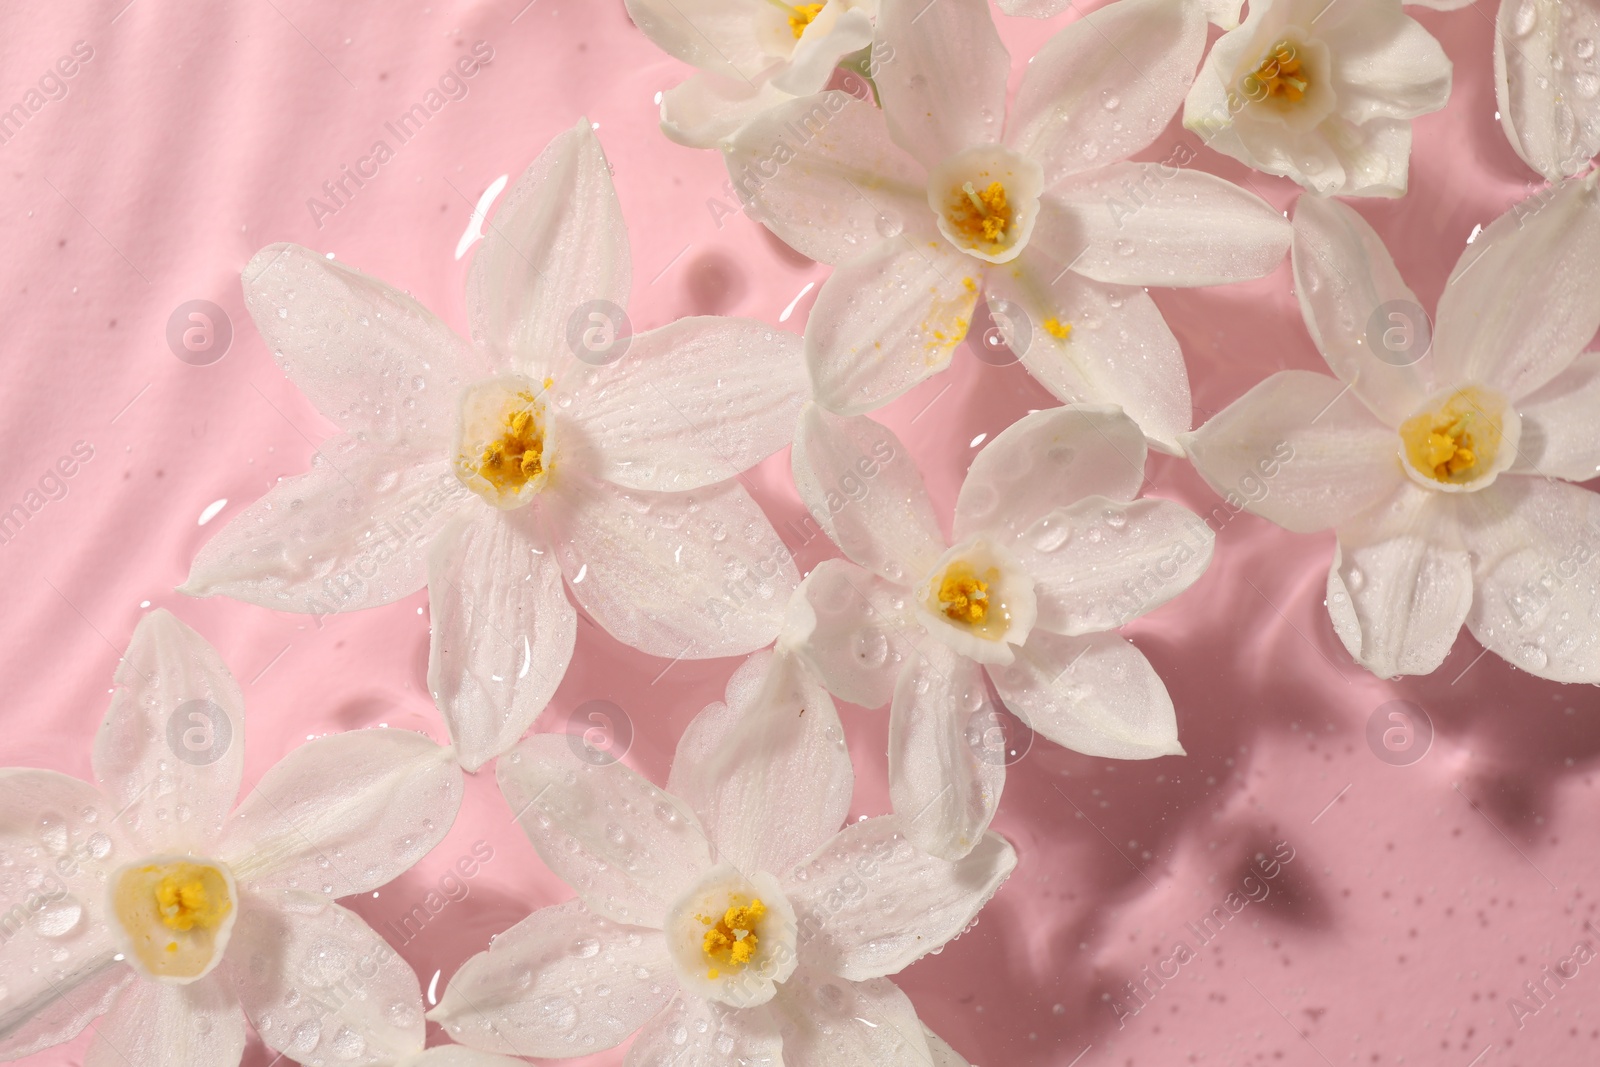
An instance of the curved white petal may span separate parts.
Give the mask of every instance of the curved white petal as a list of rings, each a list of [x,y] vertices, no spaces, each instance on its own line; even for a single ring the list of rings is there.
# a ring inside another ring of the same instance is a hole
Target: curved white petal
[[[1401,277],[1381,239],[1360,215],[1337,200],[1302,196],[1294,210],[1292,259],[1295,285],[1305,323],[1331,370],[1386,423],[1396,426],[1410,416],[1433,391],[1435,357],[1430,352],[1432,324]]]
[[[908,606],[908,589],[882,578],[844,559],[823,560],[807,575],[790,604],[779,645],[800,657],[830,693],[842,700],[870,708],[881,707],[891,699],[898,670],[905,657],[907,646],[923,638]]]
[[[1113,404],[1122,408],[1150,441],[1172,454],[1181,454],[1177,436],[1190,428],[1192,415],[1188,376],[1180,347],[1153,300],[1139,287],[1111,285],[1082,277],[1031,248],[1019,260],[988,275],[989,295],[1012,301],[1028,315],[1031,339],[1019,357],[1030,373],[1064,404]],[[1071,330],[1063,339],[1050,331],[1051,321]]]
[[[1164,684],[1141,651],[1116,634],[1098,633],[1069,638],[1036,631],[1010,666],[991,669],[991,676],[1005,703],[1037,733],[1065,747],[1092,756],[1115,759],[1144,759],[1183,754],[1173,703]]]
[[[419,449],[448,448],[456,416],[455,400],[460,387],[489,373],[488,362],[418,301],[381,281],[309,249],[290,244],[276,244],[260,250],[241,273],[245,304],[276,362],[326,417],[351,434],[362,434],[375,444]]]
[[[784,1067],[783,1043],[777,1021],[768,1005],[739,1009],[680,992],[663,1011],[643,1026],[624,1060],[625,1067]]]
[[[130,965],[113,961],[107,951],[93,966],[69,975],[52,975],[49,982],[39,981],[37,989],[12,987],[11,1003],[0,1012],[0,1058],[9,1061],[23,1058],[72,1040],[95,1020],[113,1009],[118,999],[131,986],[142,984]]]
[[[1398,432],[1382,424],[1339,380],[1315,372],[1292,370],[1271,375],[1184,439],[1191,458],[1200,473],[1234,510],[1245,508],[1295,532],[1312,532],[1329,528],[1379,502],[1408,481],[1400,464]]]
[[[1005,768],[969,729],[973,716],[987,707],[984,669],[936,641],[926,641],[908,660],[897,681],[891,706],[888,761],[891,800],[907,837],[922,850],[948,860],[959,859],[978,845],[996,810],[1005,781]]]
[[[1131,502],[1143,482],[1148,447],[1138,427],[1117,408],[1080,405],[1040,410],[1017,420],[984,446],[970,464],[957,499],[953,533],[956,542],[986,533],[1010,545],[1027,543],[1030,534],[1042,535],[1046,530],[1034,528],[1053,511],[1092,495]]]
[[[471,957],[453,975],[430,1019],[441,1024],[453,1040],[484,1051],[527,1057],[560,1058],[592,1054],[616,1046],[663,1008],[676,990],[675,971],[661,932],[614,923],[587,910],[579,900],[541,909],[492,939],[490,948]]]
[[[785,1021],[782,1067],[928,1067],[931,1057],[920,1021],[908,997],[887,979],[853,982],[802,967],[780,990],[771,1010]]]
[[[1209,173],[1185,170],[1171,163],[1123,162],[1062,182],[1044,198],[1042,209],[1061,212],[1065,217],[1055,225],[1075,238],[1069,249],[1051,249],[1055,258],[1072,262],[1075,272],[1103,282],[1127,285],[1180,287],[1224,284],[1271,274],[1289,248],[1293,230],[1283,216],[1254,194]]]
[[[855,981],[891,976],[963,932],[1016,866],[1016,853],[1005,839],[989,831],[966,856],[953,861],[934,857],[915,847],[903,832],[903,816],[886,816],[850,824],[797,870],[784,886],[798,918],[799,949],[804,966]]]
[[[1327,585],[1327,605],[1335,630],[1352,657],[1380,678],[1431,673],[1448,656],[1473,601],[1473,575],[1467,552],[1462,547],[1454,513],[1456,501],[1405,482],[1385,501],[1353,521],[1341,523]]]
[[[1504,131],[1514,150],[1528,165],[1553,182],[1582,171],[1600,149],[1600,96],[1593,50],[1586,57],[1573,49],[1577,42],[1600,40],[1600,5],[1593,0],[1502,0],[1496,24],[1494,60],[1497,108]]]
[[[754,83],[703,72],[694,75],[662,94],[660,128],[664,135],[676,143],[693,148],[717,148],[747,123],[773,108],[788,101],[791,96],[773,86],[769,80]]]
[[[576,635],[576,613],[564,590],[560,568],[547,541],[533,527],[532,509],[509,512],[476,507],[461,515],[436,541],[430,555],[429,598],[432,623],[427,684],[446,723],[460,763],[472,772],[516,743],[543,710],[561,682],[571,661]]]
[[[111,704],[94,741],[93,769],[119,814],[117,825],[158,852],[196,851],[202,853],[214,843],[238,794],[243,763],[244,735],[243,696],[219,654],[197,633],[164,609],[156,609],[141,619],[117,668]],[[178,804],[190,812],[187,821],[168,820],[167,811]]]
[[[402,1059],[395,1067],[527,1067],[524,1060],[481,1051],[460,1045],[441,1045],[426,1049],[410,1058]]]
[[[864,416],[838,416],[810,403],[801,416],[791,457],[795,484],[806,507],[852,560],[892,582],[910,585],[932,567],[946,548],[920,472],[906,447],[890,429]]]
[[[873,20],[865,10],[848,8],[838,0],[826,5],[806,27],[794,47],[788,66],[773,75],[772,82],[780,90],[797,95],[816,93],[824,88],[843,58],[872,44],[874,32]]]
[[[973,1067],[967,1061],[946,1042],[930,1029],[924,1027],[924,1035],[930,1051],[932,1067]]]
[[[767,43],[775,38],[772,34],[791,35],[783,10],[763,0],[624,0],[629,15],[640,30],[665,52],[691,65],[729,78],[756,79],[774,60]]]
[[[918,238],[918,230],[883,240],[867,252],[837,267],[823,285],[808,318],[805,340],[806,355],[817,403],[840,414],[860,414],[886,404],[944,368],[967,333],[984,275],[977,260],[962,254],[940,238]]]
[[[800,253],[823,263],[840,264],[858,256],[906,226],[932,232],[932,212],[927,203],[925,167],[891,141],[881,109],[846,92],[835,90],[784,102],[751,119],[721,146],[734,190],[748,212]]]
[[[619,762],[596,764],[583,759],[565,734],[533,734],[496,764],[497,779],[511,809],[543,860],[594,912],[615,922],[659,928],[666,911],[712,864],[709,846],[696,817],[687,805]]]
[[[1201,4],[1163,0],[1117,0],[1067,24],[1041,48],[1027,68],[1006,126],[1006,143],[1044,166],[1047,189],[1066,176],[1124,160],[1153,142],[1171,120],[1188,91],[1207,39],[1206,16]]]
[[[799,580],[792,559],[770,522],[742,485],[731,480],[687,492],[670,494],[624,489],[568,471],[547,491],[556,506],[545,512],[551,539],[574,598],[616,639],[651,655],[695,659],[744,654],[771,642],[780,630],[785,604]]]
[[[1214,533],[1202,519],[1178,503],[1159,499],[1143,499],[1125,503],[1101,497],[1088,497],[1052,511],[1014,544],[1013,550],[1035,584],[1038,627],[1049,632],[1072,635],[1113,629],[1158,608],[1190,587],[1205,571],[1213,557]]]
[[[1518,405],[1521,422],[1518,462],[1512,469],[1515,473],[1528,473],[1580,482],[1600,476],[1600,419],[1595,418],[1600,409],[1600,352],[1589,352],[1581,356],[1568,368]]]
[[[219,846],[220,857],[229,864],[241,887],[252,890],[305,889],[335,898],[370,891],[390,882],[433,848],[451,828],[462,797],[463,781],[450,751],[420,734],[398,729],[364,729],[318,738],[299,745],[265,773],[229,820]]]
[[[425,584],[427,546],[452,515],[472,497],[443,458],[388,454],[344,436],[328,443],[314,456],[311,471],[283,480],[233,518],[197,554],[182,592],[199,597],[223,595],[277,610],[324,614],[387,604],[415,592]]]
[[[1536,478],[1510,477],[1470,497],[1462,517],[1462,535],[1474,555],[1473,572],[1477,587],[1467,625],[1479,642],[1509,662],[1541,678],[1568,683],[1593,683],[1600,675],[1600,511],[1600,496],[1574,485]]]
[[[727,684],[726,701],[708,705],[687,728],[677,748],[669,788],[694,808],[715,848],[717,859],[747,873],[763,871],[782,876],[838,831],[847,815],[853,793],[854,776],[837,711],[831,699],[793,656],[760,651],[748,658]]]
[[[474,339],[494,352],[497,364],[538,379],[571,362],[572,341],[588,324],[587,318],[574,319],[583,304],[597,300],[625,309],[632,276],[628,240],[605,156],[588,120],[581,117],[575,125],[553,139],[520,177],[504,203],[485,224],[485,237],[475,254],[468,277],[467,298]]]
[[[239,1000],[264,1043],[307,1067],[383,1067],[421,1049],[425,1033],[416,973],[360,916],[315,893],[285,891],[251,895],[243,901],[228,952]]]
[[[1411,119],[1443,109],[1451,93],[1453,66],[1439,42],[1423,26],[1404,13],[1399,4],[1369,3],[1342,21],[1329,19],[1325,27],[1315,26],[1333,58],[1330,75],[1340,115],[1358,125],[1375,118]]]
[[[1441,382],[1483,383],[1519,401],[1568,368],[1600,328],[1600,191],[1596,187],[1599,171],[1526,200],[1490,224],[1461,256],[1440,298],[1435,334],[1436,374]]]
[[[0,868],[0,898],[8,902],[0,923],[0,970],[9,994],[0,1004],[0,1059],[14,1059],[70,1039],[107,1008],[132,975],[131,968],[112,960],[117,950],[104,905],[105,881],[118,866],[136,860],[143,849],[131,845],[117,814],[122,804],[85,782],[57,772],[27,768],[0,768],[0,850],[14,861]]]
[[[876,31],[886,54],[874,77],[890,133],[896,143],[931,168],[964,149],[999,140],[1006,107],[1006,87],[1011,58],[1001,42],[985,0],[942,0],[934,5],[921,0],[880,0]]]
[[[131,1063],[146,1067],[232,1067],[240,1062],[246,1040],[245,1017],[237,997],[221,975],[213,974],[188,985],[171,985],[148,980],[136,981],[123,991],[105,1017],[96,1026],[96,1036],[85,1059],[84,1067],[127,1067]],[[304,1059],[308,1067],[317,1067],[314,1060]]]
[[[573,401],[569,415],[580,439],[573,447],[586,453],[585,472],[626,488],[676,493],[733,478],[790,443],[794,421],[810,393],[800,337],[753,319],[694,316],[633,337],[622,358],[561,387]]]

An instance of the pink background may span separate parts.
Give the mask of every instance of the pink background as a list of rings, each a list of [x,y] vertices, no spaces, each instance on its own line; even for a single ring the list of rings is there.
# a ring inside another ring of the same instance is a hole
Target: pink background
[[[1,551],[0,677],[6,694],[0,765],[49,766],[83,777],[119,651],[149,605],[170,607],[215,643],[242,683],[249,709],[246,785],[307,736],[384,723],[444,736],[425,690],[426,594],[383,609],[319,620],[173,594],[200,544],[279,477],[303,471],[330,428],[276,368],[242,309],[238,271],[259,246],[288,239],[325,251],[408,289],[461,330],[466,262],[452,257],[477,196],[500,174],[518,174],[551,137],[584,113],[599,126],[633,237],[636,329],[694,313],[738,313],[771,321],[827,269],[801,260],[736,213],[718,156],[673,146],[657,133],[655,95],[687,75],[632,28],[617,0],[396,3],[245,0],[211,4],[71,0],[0,14],[0,108],[11,106],[81,39],[94,56],[0,151],[4,363],[0,365],[0,510],[18,501],[78,441],[94,455]],[[922,1013],[967,1059],[986,1064],[1575,1064],[1595,1061],[1600,962],[1589,964],[1519,1029],[1506,1000],[1573,948],[1592,914],[1599,744],[1594,692],[1520,675],[1464,637],[1434,677],[1386,683],[1356,668],[1334,636],[1322,603],[1331,535],[1295,536],[1243,514],[1222,528],[1214,567],[1190,593],[1128,630],[1169,683],[1189,756],[1143,764],[1094,761],[1040,741],[1014,768],[996,826],[1018,846],[1019,868],[971,932],[900,978]],[[1458,70],[1450,108],[1417,122],[1410,197],[1356,205],[1384,236],[1419,298],[1431,308],[1469,233],[1533,190],[1496,122],[1491,70],[1493,3],[1449,13],[1412,12],[1443,41]],[[495,849],[470,891],[402,950],[428,985],[530,910],[571,896],[536,859],[487,772],[471,779],[455,830],[419,868],[354,907],[378,925],[411,908],[477,840]],[[1199,422],[1281,367],[1322,369],[1293,302],[1287,265],[1264,281],[1224,289],[1154,293],[1189,358]],[[670,664],[622,648],[591,624],[581,626],[575,663],[539,727],[559,730],[578,703],[607,698],[628,711],[637,733],[628,761],[660,781],[681,727],[721,689],[736,660]],[[880,412],[915,452],[946,515],[976,440],[1051,400],[1017,367],[986,367],[962,349],[953,370]],[[494,59],[319,230],[306,205],[480,39]],[[1246,875],[1251,856],[1284,840],[1295,860],[1137,1015],[1117,1021],[1123,983],[1160,958]],[[168,314],[197,297],[218,302],[233,316],[233,349],[211,367],[180,363],[163,340]],[[1438,732],[1425,759],[1405,768],[1380,762],[1364,739],[1369,715],[1393,698],[1420,703]],[[859,774],[853,814],[884,812],[885,712],[842,707]],[[1206,510],[1217,500],[1184,462],[1156,460],[1146,490]],[[801,515],[783,453],[752,475],[778,528]],[[1243,181],[1286,209],[1298,190],[1205,150],[1195,165]],[[1051,26],[998,16],[1019,70]],[[81,1064],[86,1038],[28,1062]],[[1174,123],[1145,157],[1166,158],[1185,133]],[[821,540],[797,547],[803,568],[835,552]],[[814,287],[784,326],[801,330]],[[245,1061],[259,1067],[274,1058],[253,1042]],[[207,528],[198,516],[227,499]]]

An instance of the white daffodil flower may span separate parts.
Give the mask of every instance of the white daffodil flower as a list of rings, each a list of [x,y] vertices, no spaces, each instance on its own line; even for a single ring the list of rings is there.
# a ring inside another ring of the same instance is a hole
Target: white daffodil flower
[[[771,1065],[789,1067],[928,1067],[929,1062],[963,1063],[945,1045],[929,1040],[908,998],[887,978],[961,933],[1016,865],[1012,846],[993,833],[958,863],[935,859],[912,847],[900,816],[865,819],[840,829],[852,800],[853,772],[834,705],[791,656],[764,652],[752,656],[730,679],[725,702],[711,704],[692,722],[679,742],[666,791],[619,763],[596,763],[580,758],[565,735],[532,735],[496,764],[502,791],[544,862],[578,892],[578,899],[535,912],[460,967],[431,1017],[459,1042],[489,1051],[543,1059],[587,1055],[615,1046],[638,1030],[625,1061],[628,1067]]]
[[[1354,658],[1377,675],[1426,674],[1440,666],[1464,623],[1484,647],[1537,676],[1565,682],[1600,681],[1600,496],[1570,484],[1600,475],[1600,353],[1583,352],[1600,325],[1600,202],[1593,173],[1498,218],[1463,253],[1442,295],[1432,330],[1377,235],[1355,212],[1335,202],[1303,198],[1296,211],[1293,262],[1305,323],[1336,378],[1300,370],[1275,373],[1188,437],[1195,465],[1219,493],[1235,489],[1275,452],[1281,461],[1264,491],[1242,506],[1294,532],[1334,529],[1338,540],[1326,588],[1334,628]]]
[[[1008,114],[1007,81],[1011,65],[984,0],[883,0],[876,32],[889,53],[875,74],[883,110],[835,90],[776,108],[744,126],[724,147],[734,187],[750,213],[801,253],[837,267],[822,287],[806,327],[806,353],[817,401],[838,414],[872,411],[944,368],[968,332],[979,295],[986,293],[991,313],[1010,322],[1010,345],[1029,370],[1063,402],[1116,403],[1163,449],[1177,451],[1176,435],[1191,426],[1190,386],[1179,345],[1143,286],[1212,285],[1265,275],[1281,260],[1291,238],[1288,223],[1262,200],[1219,178],[1173,164],[1125,162],[1161,134],[1187,91],[1206,39],[1206,21],[1198,5],[1170,0],[1118,0],[1062,28],[1030,63]]]
[[[281,367],[345,433],[321,449],[310,473],[283,481],[234,519],[199,554],[183,591],[198,596],[221,594],[280,610],[320,613],[381,606],[428,585],[432,613],[428,682],[464,765],[472,771],[516,742],[546,704],[569,666],[577,626],[572,597],[617,640],[656,656],[698,659],[746,653],[773,640],[798,575],[768,519],[734,477],[785,445],[808,390],[797,338],[751,319],[691,318],[627,337],[623,311],[631,279],[627,239],[605,157],[586,120],[547,146],[500,209],[470,269],[468,299],[474,344],[468,344],[413,299],[359,272],[294,245],[273,246],[259,253],[244,272],[246,303]]]
[[[712,148],[760,112],[780,103],[824,89],[843,58],[871,46],[878,0],[827,0],[821,3],[790,3],[785,0],[624,0],[627,11],[639,29],[664,51],[701,71],[661,96],[661,128],[668,138],[690,147]]]
[[[1184,104],[1184,122],[1213,148],[1266,173],[1288,177],[1319,195],[1400,197],[1407,189],[1412,136],[1411,120],[1444,108],[1450,93],[1453,66],[1436,39],[1402,11],[1400,0],[1252,0],[1246,20],[1215,43]]]
[[[338,897],[373,891],[407,870],[446,835],[460,803],[463,778],[450,753],[419,734],[393,729],[359,730],[306,742],[269,770],[235,808],[243,764],[244,721],[241,692],[214,649],[172,615],[158,609],[142,619],[117,670],[110,708],[94,742],[93,765],[100,787],[51,771],[15,768],[0,770],[0,898],[13,903],[0,921],[0,965],[7,994],[0,1002],[0,1059],[16,1059],[69,1040],[100,1017],[85,1067],[228,1067],[241,1061],[247,1015],[265,1044],[310,1066],[374,1063],[389,1050],[420,1043],[424,1023],[420,1010],[391,1010],[387,991],[398,957],[362,919],[333,902]]]
[[[1111,631],[1173,598],[1200,577],[1211,559],[1214,535],[1198,516],[1170,500],[1135,499],[1144,480],[1145,440],[1131,420],[1111,407],[1050,408],[1021,418],[976,455],[959,492],[950,545],[941,532],[917,468],[893,432],[864,416],[839,417],[811,404],[803,416],[793,450],[794,479],[808,509],[850,559],[820,563],[800,586],[778,647],[792,649],[836,697],[871,708],[891,701],[889,768],[891,797],[916,845],[936,855],[959,858],[982,839],[1004,789],[1006,758],[990,733],[997,723],[984,674],[1009,709],[1040,735],[1085,754],[1128,760],[1181,753],[1173,704],[1159,676],[1139,650]]]
[[[1494,60],[1499,118],[1512,147],[1527,164],[1552,182],[1584,171],[1600,149],[1600,4],[1596,0],[1502,0],[1497,19]]]
[[[1042,19],[1055,17],[1072,6],[1072,0],[996,0],[997,5],[1006,15]],[[1238,27],[1245,0],[1192,0],[1200,6],[1209,21],[1226,31]]]

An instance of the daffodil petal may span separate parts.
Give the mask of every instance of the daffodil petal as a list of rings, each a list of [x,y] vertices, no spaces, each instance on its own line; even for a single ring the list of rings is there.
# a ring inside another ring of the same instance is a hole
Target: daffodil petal
[[[860,414],[884,405],[945,368],[969,329],[983,275],[978,262],[954,250],[942,238],[920,239],[910,232],[884,240],[865,255],[838,266],[821,288],[807,325],[806,354],[817,402],[839,414]]]
[[[915,621],[908,602],[908,589],[880,577],[845,559],[823,560],[807,575],[790,604],[779,646],[793,649],[829,692],[840,699],[873,709],[890,701],[899,667],[911,646],[931,639]]]
[[[108,950],[79,970],[49,974],[40,970],[36,988],[12,986],[12,999],[17,1002],[0,1013],[0,1056],[9,1061],[23,1058],[72,1040],[93,1022],[114,1009],[119,999],[131,987],[143,984],[129,965],[114,961]],[[15,975],[7,959],[8,975]]]
[[[643,1026],[624,1060],[625,1067],[753,1067],[790,1064],[776,1017],[768,1004],[745,1009],[731,1008],[711,1000],[679,992],[665,1009]]]
[[[125,1067],[131,1064],[159,1064],[163,1067],[232,1067],[240,1062],[246,1040],[245,1017],[234,991],[223,976],[215,973],[190,984],[174,985],[150,981],[136,981],[122,992],[96,1028],[96,1036],[85,1059],[85,1067]],[[309,1059],[300,1060],[309,1067],[322,1067]]]
[[[494,938],[489,949],[472,956],[454,973],[437,1006],[427,1015],[458,1042],[486,1052],[541,1058],[584,1056],[615,1047],[662,1009],[676,990],[675,971],[660,931],[615,923],[589,911],[575,900],[537,911]],[[597,986],[610,990],[603,999],[592,992]]]
[[[544,709],[566,674],[576,639],[577,615],[566,593],[552,547],[534,526],[531,508],[510,512],[475,507],[462,514],[435,543],[429,564],[431,627],[428,686],[449,729],[459,762],[471,772],[514,745]]]
[[[754,81],[765,71],[773,58],[764,42],[775,34],[789,34],[782,8],[762,0],[624,0],[629,16],[642,32],[663,51],[693,66],[729,78]]]
[[[755,320],[708,316],[682,319],[633,337],[622,358],[562,387],[573,400],[569,416],[594,454],[583,466],[589,474],[626,488],[676,493],[731,479],[790,443],[794,422],[810,393],[800,336]]]
[[[1183,754],[1173,703],[1164,684],[1141,651],[1115,633],[1095,633],[1070,638],[1036,631],[1010,667],[991,668],[991,678],[1008,707],[1039,735],[1077,752],[1108,759],[1144,759]]]
[[[627,306],[631,279],[631,265],[627,235],[604,153],[587,118],[555,137],[517,181],[508,197],[486,224],[468,276],[467,300],[474,336],[493,353],[499,368],[515,370],[537,380],[573,364],[572,336],[581,336],[589,321],[579,316],[582,305],[601,300],[620,310]]]
[[[787,1023],[782,1049],[783,1067],[928,1067],[931,1059],[921,1023],[909,998],[887,978],[855,982],[803,967],[781,989],[770,1010]]]
[[[985,0],[942,0],[934,5],[921,0],[880,0],[876,32],[888,55],[874,75],[890,134],[896,142],[930,169],[963,149],[999,140],[1006,107],[1006,85],[1011,63]]]
[[[243,901],[229,954],[242,964],[232,968],[240,1002],[264,1044],[308,1067],[381,1067],[422,1049],[425,1027],[416,973],[362,917],[315,893],[284,891],[250,895]]]
[[[592,762],[582,757],[579,741],[564,734],[533,734],[497,762],[496,772],[503,795],[543,860],[597,914],[617,922],[659,929],[667,909],[713,865],[704,831],[689,806],[619,762]]]
[[[663,93],[661,103],[661,129],[664,135],[677,144],[695,148],[717,148],[746,124],[792,98],[767,81],[751,82],[701,71]]]
[[[299,887],[334,898],[377,889],[408,869],[437,844],[451,828],[462,796],[462,776],[449,751],[408,730],[373,728],[326,736],[300,744],[268,771],[240,803],[218,846],[219,857],[228,863],[241,887],[254,892]]]
[[[1271,375],[1183,440],[1196,467],[1234,513],[1245,508],[1295,532],[1313,532],[1331,527],[1386,498],[1407,480],[1400,465],[1398,433],[1382,423],[1334,377],[1307,371],[1286,371]]]
[[[1600,419],[1595,419],[1595,412],[1600,410],[1600,352],[1589,352],[1579,357],[1570,367],[1518,405],[1522,423],[1518,461],[1511,469],[1513,473],[1528,473],[1580,482],[1600,476]]]
[[[938,859],[916,848],[903,832],[903,816],[884,816],[850,824],[799,867],[784,886],[798,917],[801,960],[808,967],[854,981],[892,976],[961,933],[1000,887],[1018,862],[1014,849],[1003,837],[988,831],[973,850],[957,860]],[[877,885],[893,885],[901,890],[891,896],[872,890]]]
[[[854,776],[838,713],[831,699],[792,655],[760,652],[748,658],[727,684],[726,700],[710,704],[688,725],[677,747],[669,789],[694,807],[720,859],[745,872],[766,871],[781,876],[831,837],[844,821],[852,798]]]
[[[1572,42],[1600,37],[1600,5],[1593,0],[1502,0],[1496,24],[1494,62],[1497,108],[1502,126],[1514,150],[1531,167],[1552,182],[1582,171],[1600,149],[1600,104],[1594,85],[1595,72],[1567,51]]]

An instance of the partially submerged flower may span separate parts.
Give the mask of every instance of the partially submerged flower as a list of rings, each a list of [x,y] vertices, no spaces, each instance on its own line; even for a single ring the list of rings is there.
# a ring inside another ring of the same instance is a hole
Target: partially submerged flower
[[[1198,5],[1172,0],[1119,0],[1065,26],[1027,66],[1012,107],[1006,107],[1010,61],[984,0],[883,0],[876,30],[888,54],[875,75],[883,110],[837,91],[795,101],[754,118],[723,146],[735,188],[750,213],[798,251],[837,267],[822,287],[806,327],[806,352],[817,402],[840,414],[859,414],[879,407],[945,368],[970,329],[979,298],[1014,322],[1008,340],[1028,369],[1063,402],[1116,403],[1162,448],[1171,451],[1192,420],[1188,379],[1179,345],[1143,286],[1208,286],[1265,275],[1279,264],[1291,238],[1286,221],[1260,198],[1210,174],[1183,169],[1184,157],[1158,164],[1127,162],[1161,133],[1182,100],[1204,47],[1207,23]]]
[[[544,861],[578,893],[578,899],[535,912],[460,967],[430,1017],[464,1045],[527,1057],[569,1057],[602,1051],[638,1032],[626,1061],[635,1067],[690,1063],[786,1064],[794,1067],[918,1067],[963,1061],[923,1029],[909,1000],[887,978],[961,933],[1016,864],[1011,846],[992,832],[965,858],[951,863],[915,850],[901,816],[865,819],[839,829],[850,805],[853,777],[835,706],[791,656],[763,651],[751,657],[729,682],[727,700],[710,705],[690,725],[679,742],[666,791],[619,763],[596,765],[580,759],[561,735],[534,734],[497,764],[504,795]]]
[[[1252,0],[1249,17],[1215,43],[1184,104],[1184,124],[1214,148],[1266,173],[1286,176],[1319,195],[1402,196],[1408,183],[1413,118],[1444,108],[1449,96],[1453,66],[1437,41],[1403,11],[1399,0]]]
[[[1464,251],[1446,287],[1431,328],[1378,237],[1356,213],[1337,202],[1302,199],[1294,217],[1296,284],[1307,326],[1336,378],[1297,370],[1272,375],[1188,437],[1188,448],[1198,469],[1219,492],[1230,489],[1272,453],[1287,454],[1265,494],[1243,506],[1293,531],[1335,530],[1338,538],[1327,584],[1327,606],[1338,635],[1356,661],[1380,676],[1431,673],[1450,652],[1463,622],[1484,647],[1533,674],[1564,683],[1600,679],[1600,496],[1571,484],[1600,475],[1600,353],[1583,352],[1600,325],[1600,198],[1593,173],[1499,218]]]
[[[792,3],[787,0],[717,0],[687,5],[666,0],[625,0],[628,13],[640,30],[667,53],[699,69],[699,73],[661,95],[661,128],[670,139],[691,147],[712,148],[754,116],[778,104],[823,90],[843,59],[872,45],[877,0],[832,0]]]
[[[891,702],[889,770],[891,797],[919,848],[957,858],[982,840],[1003,789],[1007,759],[987,733],[996,721],[987,686],[1037,733],[1069,748],[1107,758],[1140,759],[1181,753],[1173,704],[1159,676],[1138,649],[1111,631],[1168,601],[1193,583],[1209,564],[1214,538],[1208,526],[1179,503],[1136,498],[1144,478],[1145,442],[1134,423],[1114,408],[1051,408],[1026,416],[995,437],[976,456],[958,495],[951,545],[940,531],[919,473],[893,432],[863,416],[836,417],[813,405],[806,409],[793,449],[795,480],[803,500],[850,559],[823,561],[803,581],[778,646],[798,654],[833,695],[867,707]]]
[[[377,933],[333,899],[377,889],[411,867],[448,832],[460,801],[463,780],[449,753],[421,735],[394,729],[361,730],[312,740],[291,751],[236,804],[243,764],[244,709],[237,685],[213,649],[174,617],[158,609],[141,620],[118,670],[112,703],[93,745],[96,786],[52,771],[12,768],[0,772],[0,891],[24,903],[25,920],[0,939],[0,963],[9,993],[0,1009],[0,1059],[16,1059],[71,1039],[98,1018],[90,1064],[157,1063],[177,1067],[230,1067],[243,1055],[246,1015],[266,1045],[312,1067],[342,1063],[386,1049],[423,1043],[421,1005],[390,1010],[389,985],[410,970]]]
[[[280,610],[325,613],[387,604],[428,585],[432,617],[428,682],[466,768],[475,769],[517,741],[548,702],[570,662],[577,624],[571,596],[616,639],[658,657],[703,658],[745,653],[772,641],[798,576],[775,530],[735,476],[785,445],[807,389],[796,337],[751,319],[692,317],[629,337],[619,322],[631,285],[627,238],[604,155],[587,121],[581,121],[547,146],[494,217],[467,281],[474,344],[468,344],[408,295],[301,247],[280,244],[259,252],[244,273],[246,303],[280,365],[345,433],[320,450],[311,473],[283,480],[202,548],[183,591],[200,596],[222,594]]]

